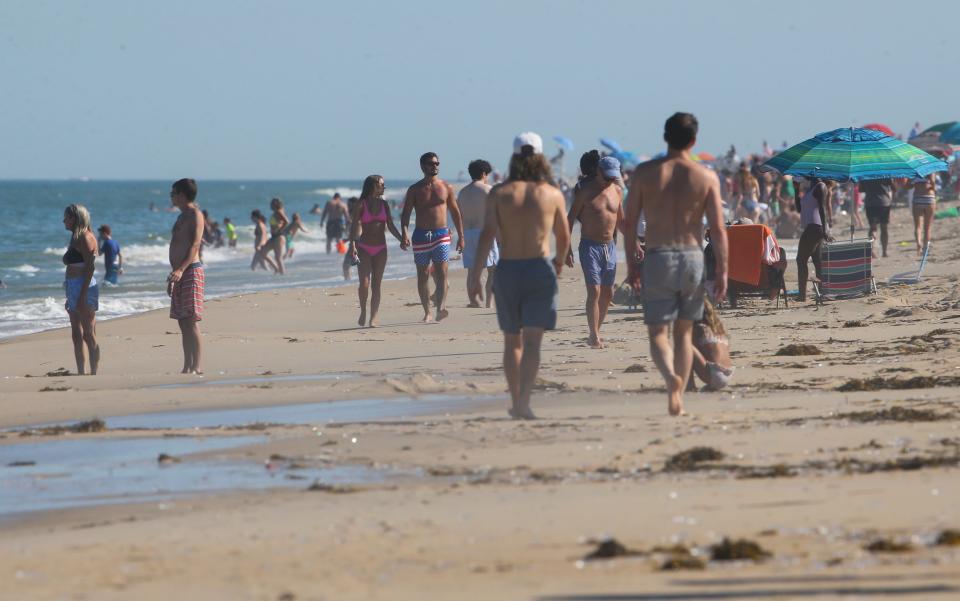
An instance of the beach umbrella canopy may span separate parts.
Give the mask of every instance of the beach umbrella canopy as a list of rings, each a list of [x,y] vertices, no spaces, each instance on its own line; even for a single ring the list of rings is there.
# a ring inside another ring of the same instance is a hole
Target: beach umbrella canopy
[[[609,149],[614,153],[618,153],[623,152],[622,148],[616,141],[608,137],[604,137],[599,140],[601,144]]]
[[[910,144],[930,154],[942,157],[948,157],[954,153],[953,147],[949,144],[945,143],[940,140],[940,135],[936,132],[927,132],[909,140]]]
[[[927,129],[920,135],[931,133],[935,133],[939,134],[939,141],[950,144],[960,144],[960,122],[954,121],[937,124]]]
[[[948,168],[945,162],[936,158],[916,147],[878,131],[859,128],[841,128],[819,134],[778,154],[764,163],[764,169],[772,169],[784,174],[841,181],[859,181],[875,179],[902,178],[917,179]]]
[[[715,155],[706,151],[702,151],[697,155],[701,161],[711,162],[716,160]]]
[[[942,133],[956,126],[959,123],[956,121],[952,121],[950,122],[945,122],[937,124],[926,129],[921,133],[927,133],[931,132]]]
[[[871,123],[863,126],[864,129],[869,129],[879,131],[891,137],[895,137],[894,132],[887,126],[883,124],[877,123]]]
[[[564,136],[554,136],[553,139],[560,147],[569,152],[571,152],[575,149],[572,140]]]

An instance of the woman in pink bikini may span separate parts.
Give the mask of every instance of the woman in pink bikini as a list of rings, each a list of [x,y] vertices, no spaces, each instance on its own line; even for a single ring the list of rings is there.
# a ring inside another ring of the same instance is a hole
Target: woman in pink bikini
[[[367,324],[367,298],[370,291],[370,308],[369,327],[378,327],[377,317],[381,296],[381,284],[387,260],[386,228],[399,242],[402,238],[392,219],[389,205],[383,197],[385,187],[383,177],[379,175],[370,175],[365,179],[360,198],[351,214],[350,254],[358,260],[359,285],[358,292],[361,311],[358,323],[361,327]]]

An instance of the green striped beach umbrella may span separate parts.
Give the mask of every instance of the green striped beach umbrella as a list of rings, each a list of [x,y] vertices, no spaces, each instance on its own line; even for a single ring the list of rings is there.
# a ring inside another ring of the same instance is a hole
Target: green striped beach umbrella
[[[794,176],[809,177],[845,182],[877,179],[902,178],[918,179],[938,171],[944,171],[949,168],[945,162],[909,144],[878,131],[850,127],[821,133],[776,155],[764,163],[763,167]]]

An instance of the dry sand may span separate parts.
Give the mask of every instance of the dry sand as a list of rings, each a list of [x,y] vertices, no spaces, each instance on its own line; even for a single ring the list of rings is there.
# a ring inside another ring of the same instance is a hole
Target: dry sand
[[[358,329],[354,288],[291,290],[212,301],[205,312],[205,381],[273,375],[339,374],[342,378],[170,389],[153,386],[196,381],[180,374],[180,337],[163,311],[101,323],[99,331],[104,357],[101,376],[80,378],[43,375],[73,364],[68,332],[56,330],[0,343],[0,428],[157,411],[275,405],[444,393],[481,397],[473,408],[457,413],[362,423],[266,426],[269,443],[216,454],[261,465],[272,454],[281,471],[292,462],[310,466],[363,465],[396,468],[408,475],[382,483],[315,491],[298,488],[206,494],[170,500],[27,513],[0,520],[0,599],[582,599],[821,598],[960,598],[960,548],[934,544],[942,530],[960,528],[960,417],[957,400],[960,371],[960,284],[956,277],[959,255],[949,243],[960,231],[960,220],[936,222],[937,245],[921,285],[882,287],[878,296],[777,309],[772,302],[753,298],[723,313],[738,369],[730,391],[687,395],[688,418],[668,418],[662,383],[650,360],[640,314],[614,307],[604,330],[608,349],[588,349],[579,267],[562,275],[560,329],[546,335],[534,423],[506,420],[498,334],[493,310],[465,308],[463,270],[453,271],[449,320],[423,326],[412,280],[386,283],[380,329]],[[879,282],[910,267],[912,232],[903,224],[891,228],[892,257],[874,263]],[[710,561],[711,547],[724,537],[752,539],[772,555],[759,561]],[[911,379],[922,388],[839,392],[852,378]],[[142,436],[143,432],[112,432],[41,437],[0,434],[2,446],[49,439]],[[636,553],[608,560],[580,561],[608,536]],[[707,446],[723,454],[703,461],[669,461],[676,453]],[[793,342],[816,345],[819,355],[777,357],[776,351]],[[870,552],[863,547],[884,538],[911,546],[900,553]],[[661,571],[664,562],[687,563],[707,560],[703,570]],[[183,430],[167,434],[210,436],[235,432]],[[679,544],[691,555],[666,549]]]

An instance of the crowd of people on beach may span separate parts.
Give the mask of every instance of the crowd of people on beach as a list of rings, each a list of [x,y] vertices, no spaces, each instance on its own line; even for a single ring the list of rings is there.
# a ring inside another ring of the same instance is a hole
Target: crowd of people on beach
[[[865,207],[871,239],[878,233],[882,256],[887,257],[889,213],[899,193],[910,192],[918,252],[929,243],[938,186],[948,185],[934,176],[911,182],[879,180],[848,186],[811,178],[803,180],[762,171],[760,155],[738,162],[734,148],[712,169],[693,158],[699,124],[690,113],[676,113],[664,123],[665,154],[626,172],[616,157],[590,150],[581,157],[579,179],[566,196],[556,182],[540,136],[528,131],[515,137],[506,179],[494,186],[487,182],[494,170],[488,160],[476,159],[467,166],[471,182],[458,190],[439,177],[440,159],[435,152],[424,153],[418,162],[424,177],[407,188],[397,227],[380,174],[365,178],[359,197],[345,201],[336,193],[323,209],[313,207],[326,234],[328,254],[336,247],[344,256],[344,277],[357,266],[360,327],[378,327],[382,280],[388,259],[387,232],[396,239],[402,251],[411,250],[417,273],[417,289],[424,323],[448,319],[448,265],[454,252],[461,254],[466,273],[469,307],[494,306],[504,341],[503,368],[511,398],[510,415],[518,419],[532,419],[530,398],[540,363],[540,349],[544,332],[556,328],[559,273],[579,260],[584,280],[588,347],[603,349],[601,331],[617,285],[618,236],[622,236],[629,285],[635,298],[642,299],[652,358],[665,382],[670,415],[683,415],[683,394],[699,378],[710,390],[725,387],[733,373],[727,334],[715,307],[726,300],[728,267],[727,228],[730,222],[768,224],[781,239],[799,236],[796,256],[800,300],[805,299],[809,260],[820,278],[820,250],[841,211],[848,211],[856,228],[860,206]],[[180,213],[171,233],[167,292],[171,299],[170,317],[178,321],[183,339],[183,373],[201,374],[202,341],[199,326],[203,314],[204,286],[203,245],[222,246],[224,236],[197,203],[198,186],[193,179],[180,179],[171,186],[171,203]],[[108,225],[100,226],[101,244],[92,236],[89,213],[81,205],[71,205],[64,211],[64,226],[73,233],[65,256],[67,309],[70,316],[78,374],[85,373],[85,349],[91,374],[96,374],[101,356],[95,333],[99,291],[94,272],[95,256],[103,254],[107,263],[105,280],[114,282],[123,269],[121,252]],[[298,213],[288,218],[281,198],[271,199],[269,219],[258,209],[253,210],[254,254],[250,267],[285,274],[285,260],[293,256],[295,236],[308,231]],[[574,222],[580,222],[580,243],[576,254],[570,244]],[[236,227],[224,218],[227,243],[236,245]],[[709,264],[705,266],[704,235],[709,234]]]

